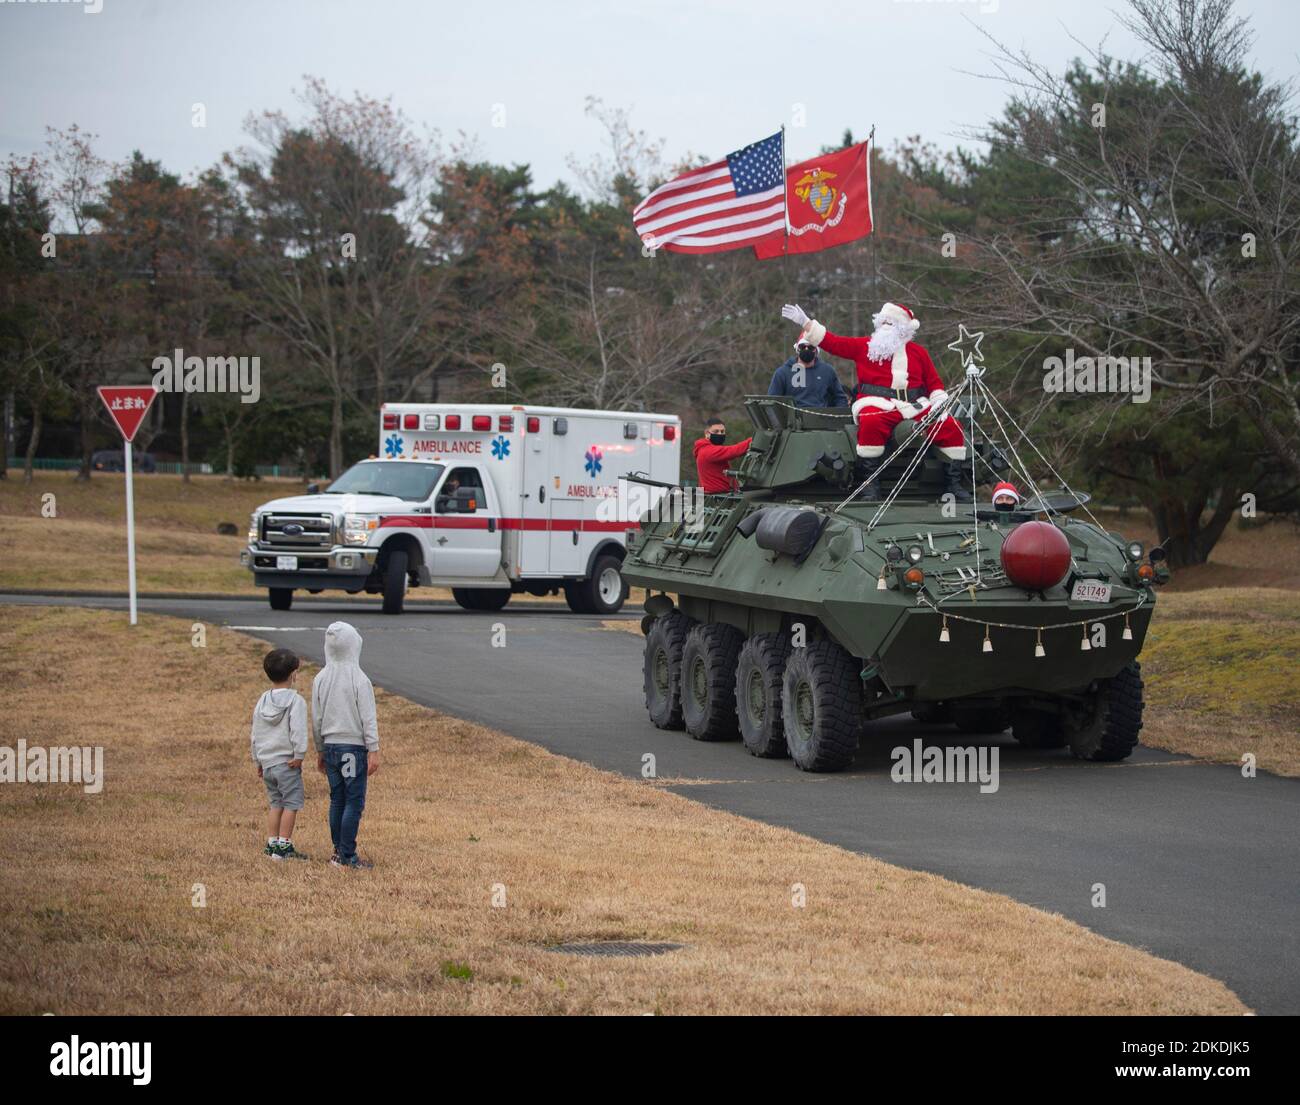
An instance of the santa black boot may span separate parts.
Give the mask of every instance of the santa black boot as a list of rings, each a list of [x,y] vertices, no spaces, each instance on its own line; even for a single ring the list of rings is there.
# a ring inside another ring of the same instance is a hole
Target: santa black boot
[[[956,502],[963,503],[973,503],[973,496],[969,488],[968,475],[965,465],[959,461],[945,461],[944,465],[945,485],[945,493],[953,495]]]

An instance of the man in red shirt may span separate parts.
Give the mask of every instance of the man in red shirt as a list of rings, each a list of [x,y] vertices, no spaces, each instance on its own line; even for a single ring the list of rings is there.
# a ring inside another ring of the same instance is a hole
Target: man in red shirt
[[[723,420],[713,416],[707,421],[705,436],[695,441],[694,451],[700,485],[706,494],[726,493],[736,490],[736,480],[726,474],[729,462],[743,455],[751,445],[752,437],[732,445],[725,445],[726,429]]]

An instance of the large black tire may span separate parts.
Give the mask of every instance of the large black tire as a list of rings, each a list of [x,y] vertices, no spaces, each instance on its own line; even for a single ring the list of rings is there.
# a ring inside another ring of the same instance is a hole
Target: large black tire
[[[1064,717],[1064,729],[1072,754],[1078,758],[1098,762],[1114,762],[1126,758],[1137,744],[1143,723],[1143,684],[1138,661],[1133,661],[1113,678],[1102,682],[1088,708],[1067,711]]]
[[[1012,730],[1013,736],[1022,747],[1029,749],[1053,749],[1063,747],[1067,741],[1060,715],[1038,710],[1021,709],[1013,714]]]
[[[269,604],[272,610],[287,611],[292,607],[293,588],[270,588],[268,592]]]
[[[596,559],[589,578],[564,583],[565,598],[572,612],[584,614],[612,614],[620,610],[628,595],[628,585],[621,577],[621,561],[613,555],[602,555]]]
[[[789,648],[787,637],[782,634],[758,634],[747,639],[740,651],[735,674],[735,690],[736,712],[741,739],[746,749],[755,756],[766,758],[781,758],[789,755],[784,731],[781,706],[783,677]]]
[[[408,578],[408,552],[403,549],[395,549],[389,553],[384,573],[382,612],[389,615],[398,615],[402,613]]]
[[[646,636],[643,665],[646,708],[652,722],[657,728],[674,730],[684,728],[681,698],[681,673],[683,650],[692,622],[679,611],[674,610],[655,619]]]
[[[973,734],[994,734],[1003,732],[1012,725],[1012,713],[1010,707],[1004,704],[992,706],[963,708],[960,703],[955,703],[953,707],[952,720],[960,731]]]
[[[783,680],[782,710],[784,731],[790,756],[801,770],[820,772],[837,772],[848,766],[856,753],[861,722],[861,687],[858,662],[833,641],[823,638],[792,650],[787,660]]]
[[[504,608],[510,599],[512,592],[505,588],[452,588],[453,599],[464,609],[474,611],[498,611]]]
[[[738,734],[735,693],[737,661],[744,639],[739,630],[727,624],[713,623],[695,626],[688,635],[684,644],[681,668],[681,703],[683,720],[687,733],[695,739],[705,741],[734,740]]]

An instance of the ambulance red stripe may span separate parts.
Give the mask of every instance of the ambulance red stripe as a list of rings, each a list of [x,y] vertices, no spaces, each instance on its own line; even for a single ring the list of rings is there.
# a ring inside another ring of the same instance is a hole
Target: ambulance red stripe
[[[621,532],[639,529],[639,523],[631,521],[603,521],[584,519],[531,519],[519,517],[495,519],[499,530],[540,531]],[[463,529],[488,529],[488,517],[471,517],[467,518],[424,515],[396,515],[380,517],[378,528]]]

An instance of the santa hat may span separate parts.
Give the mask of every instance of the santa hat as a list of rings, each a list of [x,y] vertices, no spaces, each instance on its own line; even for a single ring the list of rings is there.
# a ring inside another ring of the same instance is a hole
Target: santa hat
[[[1001,496],[1010,496],[1018,506],[1021,500],[1017,489],[1012,483],[1005,481],[1001,481],[994,488],[992,493],[991,500],[995,502]]]
[[[874,325],[891,324],[897,327],[906,334],[915,334],[919,328],[920,324],[910,309],[903,305],[886,302],[873,320]]]

